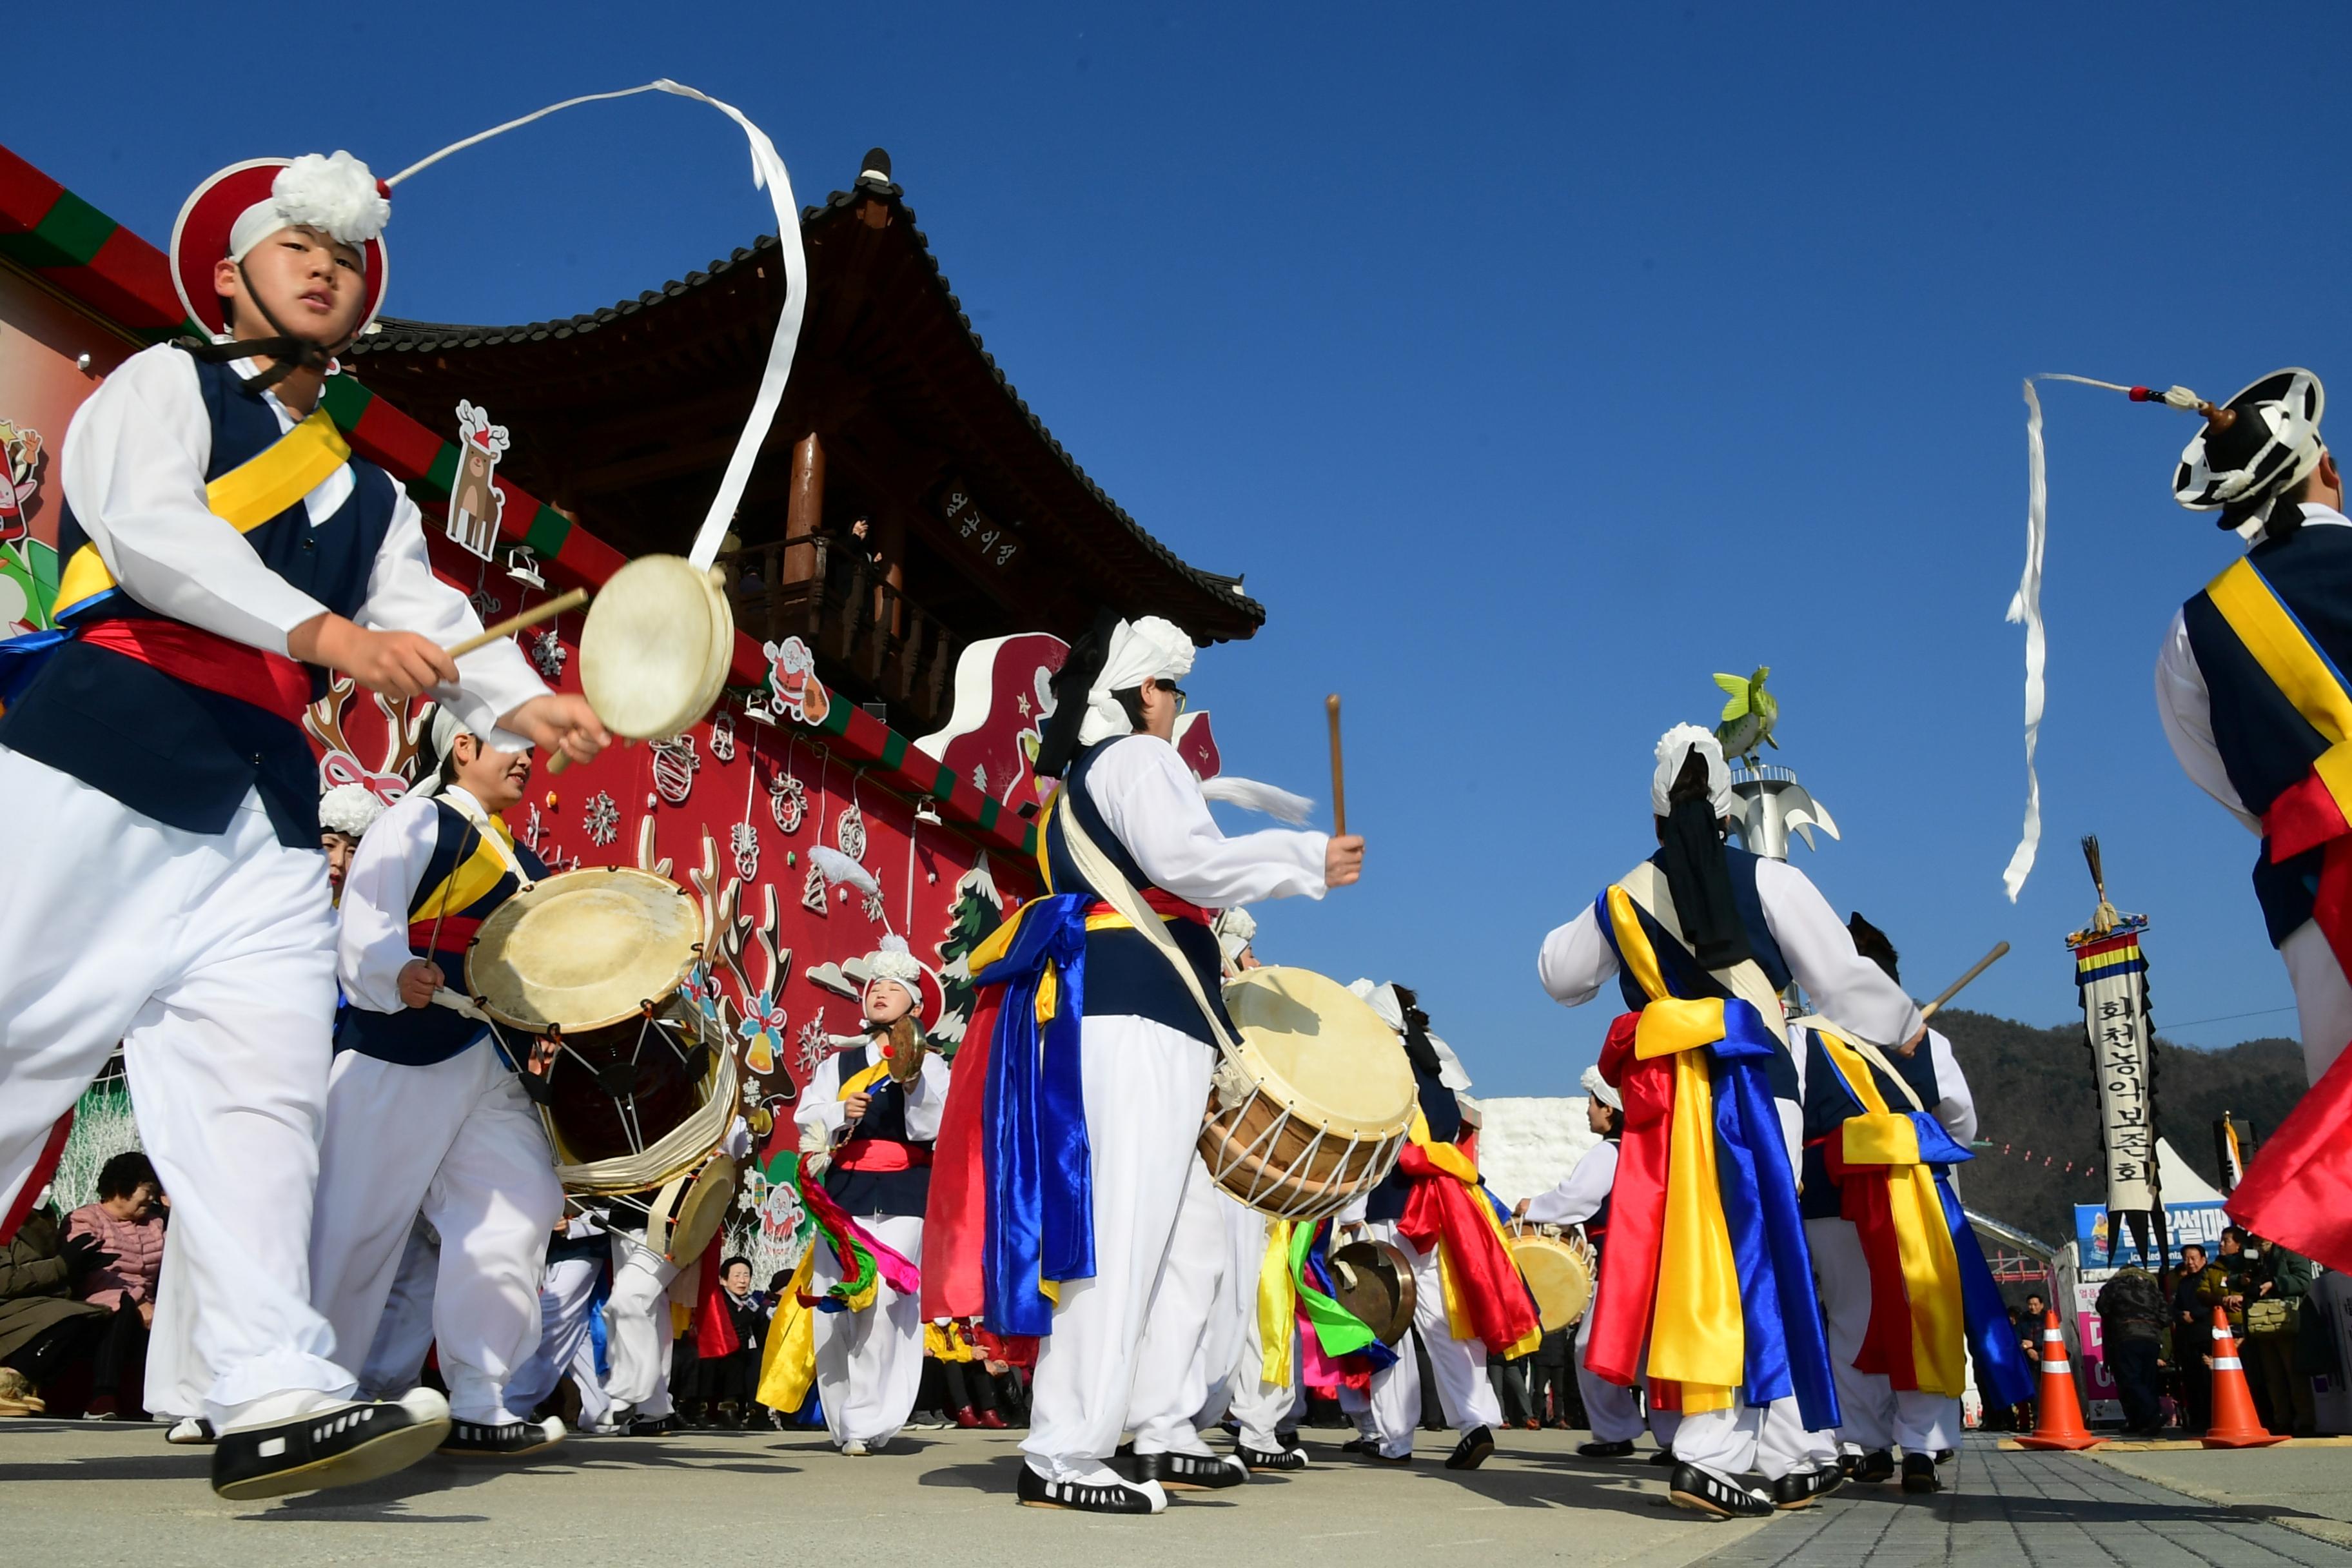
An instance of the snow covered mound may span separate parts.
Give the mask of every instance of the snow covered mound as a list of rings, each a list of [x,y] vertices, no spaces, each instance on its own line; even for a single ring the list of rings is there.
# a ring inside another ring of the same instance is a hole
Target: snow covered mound
[[[1481,1173],[1491,1189],[1508,1205],[1553,1187],[1565,1178],[1583,1153],[1600,1141],[1589,1129],[1585,1096],[1493,1098],[1477,1100],[1484,1118],[1478,1146]]]

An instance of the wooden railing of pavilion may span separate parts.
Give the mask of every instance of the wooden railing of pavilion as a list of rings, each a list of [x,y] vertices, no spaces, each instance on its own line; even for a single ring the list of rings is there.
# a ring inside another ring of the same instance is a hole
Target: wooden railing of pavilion
[[[815,653],[893,707],[892,724],[905,732],[920,733],[943,722],[959,640],[951,629],[887,581],[885,567],[842,540],[819,533],[804,533],[719,555],[739,628],[767,643],[797,635]]]

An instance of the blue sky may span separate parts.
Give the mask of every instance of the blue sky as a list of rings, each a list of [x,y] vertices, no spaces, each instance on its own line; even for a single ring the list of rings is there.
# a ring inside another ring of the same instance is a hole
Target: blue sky
[[[2066,7],[1400,6],[630,7],[579,4],[321,12],[274,65],[256,16],[206,28],[186,6],[51,8],[22,46],[0,137],[102,208],[159,242],[190,184],[234,158],[348,145],[381,171],[551,100],[667,74],[738,103],[774,136],[805,203],[849,183],[867,145],[886,145],[949,278],[1024,396],[1108,490],[1191,561],[1246,577],[1272,615],[1257,640],[1206,654],[1193,680],[1235,770],[1326,795],[1320,698],[1346,694],[1351,819],[1372,841],[1363,887],[1264,915],[1268,957],[1415,983],[1486,1093],[1566,1092],[1598,1047],[1606,1010],[1554,1008],[1532,979],[1537,942],[1647,849],[1649,747],[1670,722],[1716,718],[1711,672],[1772,666],[1785,751],[1847,835],[1800,861],[1835,902],[1887,928],[1925,994],[2004,937],[2018,950],[1969,993],[1971,1005],[2047,1024],[2075,1006],[2063,936],[2091,910],[2074,837],[2100,833],[2116,901],[2148,913],[2158,1024],[2282,1008],[2291,998],[2246,884],[2254,842],[2180,776],[2156,723],[2148,670],[2170,610],[2232,557],[2232,541],[2168,500],[2168,473],[2191,422],[2078,387],[2048,388],[2052,531],[2044,863],[2014,907],[1999,885],[2023,806],[2020,631],[2002,623],[2024,548],[2023,374],[2052,369],[2226,394],[2276,364],[2352,365],[2334,258],[2347,253],[2347,100],[2327,89],[2352,29],[2332,7],[2221,23],[2211,6]],[[574,111],[438,167],[401,192],[391,310],[428,318],[507,322],[595,308],[698,266],[769,226],[733,128],[698,105],[642,98]],[[2292,1029],[2280,1012],[2179,1029],[2200,1045]],[[265,82],[336,66],[309,100]]]

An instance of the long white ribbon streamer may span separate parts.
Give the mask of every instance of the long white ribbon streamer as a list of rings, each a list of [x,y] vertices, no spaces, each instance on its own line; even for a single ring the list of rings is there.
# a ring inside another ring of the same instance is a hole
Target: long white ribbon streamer
[[[2045,703],[2046,636],[2040,605],[2046,532],[2047,494],[2042,413],[2032,376],[2023,382],[2023,397],[2028,408],[2029,489],[2028,550],[2020,584],[2005,616],[2011,624],[2022,623],[2026,628],[2024,726],[2029,791],[2021,840],[2002,877],[2009,900],[2014,903],[2035,862],[2042,831],[2040,792],[2034,760]]]
[[[563,110],[588,103],[658,91],[704,102],[734,121],[747,135],[755,187],[766,189],[774,210],[780,253],[785,268],[786,298],[776,325],[754,403],[688,557],[698,569],[708,569],[715,560],[780,405],[804,318],[807,273],[797,208],[785,166],[768,135],[732,105],[666,78],[634,88],[576,97],[546,107],[448,145],[392,175],[385,183],[393,186],[450,155]]]

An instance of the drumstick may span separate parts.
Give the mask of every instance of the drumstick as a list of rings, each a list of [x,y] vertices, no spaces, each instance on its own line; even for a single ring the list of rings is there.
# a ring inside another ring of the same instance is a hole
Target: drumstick
[[[1923,1005],[1921,1011],[1923,1019],[1931,1016],[1960,991],[2010,951],[2010,942],[2001,940],[1983,958],[1936,997]]]
[[[454,883],[457,871],[464,867],[471,855],[478,828],[471,814],[465,814],[467,824],[448,880],[443,884],[440,910],[436,915],[428,942],[425,962],[437,967],[432,955],[436,952],[438,937],[455,891]]]
[[[1340,724],[1340,697],[1335,693],[1327,698],[1331,764],[1335,837],[1345,837],[1347,833]]]
[[[573,589],[534,608],[506,619],[486,628],[478,634],[448,647],[445,651],[453,658],[473,652],[495,641],[532,626],[578,606],[589,599],[591,591],[584,586]]]

